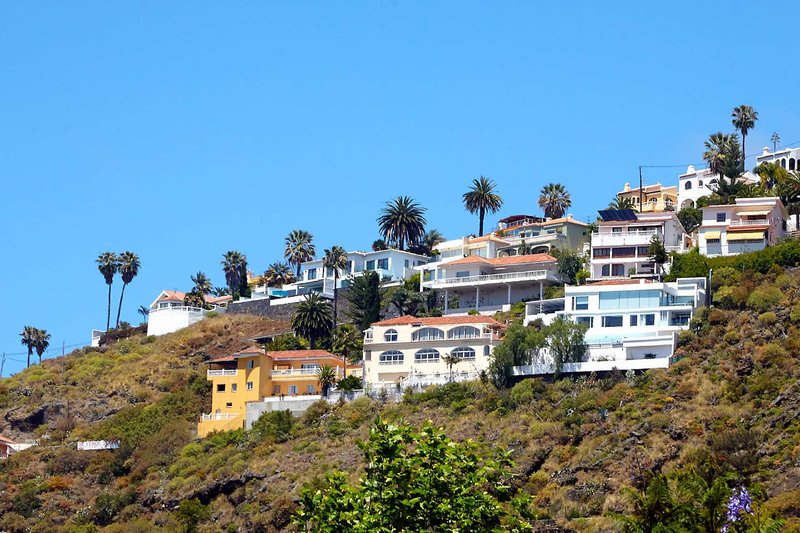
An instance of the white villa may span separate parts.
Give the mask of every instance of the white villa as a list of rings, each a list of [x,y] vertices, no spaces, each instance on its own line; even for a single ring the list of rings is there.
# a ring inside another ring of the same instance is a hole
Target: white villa
[[[800,170],[800,147],[794,148],[784,148],[771,153],[768,147],[764,147],[761,155],[757,157],[757,163],[759,164],[767,162],[777,162],[784,168],[791,171],[794,170]]]
[[[564,364],[563,372],[570,373],[609,371],[616,368],[622,371],[668,367],[676,345],[678,332],[687,329],[695,309],[706,304],[706,278],[683,278],[673,282],[657,282],[650,280],[608,280],[581,286],[565,286],[565,309],[552,314],[542,314],[534,301],[526,306],[525,325],[538,318],[550,323],[557,315],[587,326],[585,338],[588,347],[582,361]],[[515,375],[532,375],[551,374],[554,369],[552,359],[545,350],[530,365],[515,368]]]
[[[367,388],[374,390],[424,386],[477,378],[480,372],[488,368],[494,347],[499,345],[504,326],[492,318],[478,315],[474,316],[454,316],[419,318],[411,316],[403,316],[374,323],[364,333],[364,381]],[[458,357],[460,361],[449,368],[444,358],[447,354]]]
[[[588,224],[578,221],[570,215],[557,219],[544,218],[528,215],[515,215],[499,220],[496,232],[492,234],[508,244],[498,246],[496,257],[519,255],[519,249],[524,243],[527,253],[531,254],[542,253],[549,253],[552,249],[567,250],[578,252],[584,252],[589,240]]]
[[[712,194],[714,185],[718,182],[720,176],[716,173],[712,173],[708,168],[696,170],[693,165],[689,165],[686,172],[679,176],[678,197],[678,205],[680,210],[686,207],[694,207],[698,199],[704,196],[708,196]],[[738,180],[743,182],[754,184],[759,182],[759,177],[749,172],[745,172]]]
[[[776,197],[765,197],[763,198],[736,198],[735,204],[709,206],[702,209],[703,214],[702,225],[698,230],[699,250],[701,254],[708,256],[720,256],[733,255],[765,249],[767,245],[776,243],[787,235],[787,222],[788,214],[781,200]]]
[[[592,234],[590,267],[591,279],[597,280],[613,278],[622,278],[634,276],[653,277],[658,276],[657,267],[649,258],[648,247],[654,236],[662,241],[667,251],[684,251],[686,247],[686,236],[682,225],[674,211],[639,213],[632,210],[601,210],[600,214],[602,219],[598,224],[598,231]],[[664,268],[667,273],[670,264],[664,264]]]
[[[422,268],[421,284],[423,288],[435,289],[443,292],[444,302],[444,314],[466,314],[471,310],[490,314],[503,310],[508,310],[513,303],[543,298],[545,285],[560,283],[560,277],[557,272],[557,259],[547,254],[530,254],[505,257],[487,258],[477,255],[473,255],[445,262],[430,263]]]
[[[162,335],[182,329],[203,319],[209,311],[224,312],[226,306],[231,300],[231,296],[212,297],[206,295],[205,300],[213,308],[209,310],[185,305],[184,300],[186,293],[177,291],[163,290],[155,300],[151,303],[148,317],[147,330],[147,335]]]

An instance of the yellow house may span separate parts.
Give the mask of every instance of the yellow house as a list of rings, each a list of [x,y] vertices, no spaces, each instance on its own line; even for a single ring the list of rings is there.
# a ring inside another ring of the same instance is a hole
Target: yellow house
[[[212,413],[202,415],[198,425],[198,435],[202,437],[213,431],[233,430],[244,427],[247,402],[258,402],[271,397],[313,395],[321,394],[316,372],[323,364],[336,368],[337,380],[343,377],[343,363],[340,357],[323,350],[264,351],[260,346],[252,346],[235,354],[208,361],[207,379],[212,382]]]
[[[628,198],[632,200],[635,209],[641,212],[661,212],[665,211],[676,210],[678,193],[677,186],[666,187],[658,183],[654,185],[644,186],[640,192],[640,188],[631,188],[630,183],[625,183],[624,189],[616,194],[619,199]]]

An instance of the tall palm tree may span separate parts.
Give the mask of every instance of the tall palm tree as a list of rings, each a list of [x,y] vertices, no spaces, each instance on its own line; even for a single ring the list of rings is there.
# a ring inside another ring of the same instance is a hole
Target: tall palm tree
[[[189,277],[194,285],[194,289],[197,293],[205,295],[211,293],[213,289],[213,285],[209,277],[202,271],[198,271],[195,275]]]
[[[301,263],[314,260],[316,255],[315,245],[313,243],[313,236],[310,232],[303,230],[292,230],[285,239],[285,244],[284,257],[290,265],[295,266],[296,270],[296,275],[299,279]]]
[[[118,256],[118,270],[121,276],[123,283],[123,285],[120,297],[115,327],[119,328],[121,310],[126,286],[137,276],[141,265],[138,255],[129,251],[125,251]]]
[[[741,175],[742,165],[738,135],[734,134],[727,134],[719,132],[710,135],[704,144],[706,150],[703,154],[703,158],[708,164],[711,172],[734,179]]]
[[[24,326],[22,333],[20,334],[22,338],[20,343],[27,348],[27,367],[31,366],[30,365],[30,359],[36,345],[36,336],[37,328],[30,326]]]
[[[323,268],[330,268],[333,270],[334,280],[334,297],[333,316],[334,328],[337,324],[338,296],[338,284],[339,272],[346,269],[347,267],[348,260],[346,251],[342,247],[334,245],[331,249],[325,249],[325,254],[323,260]]]
[[[321,393],[323,397],[327,397],[330,387],[336,383],[336,379],[337,373],[335,368],[330,365],[322,365],[317,370],[318,383],[321,389]]]
[[[137,311],[142,317],[145,324],[148,322],[149,312],[150,314],[150,309],[144,305],[140,305]]]
[[[421,239],[425,232],[425,226],[427,222],[424,216],[426,209],[407,196],[399,196],[385,204],[378,219],[379,231],[385,240],[397,246],[400,250],[404,250],[406,244],[416,244]]]
[[[343,324],[335,329],[333,333],[332,346],[333,353],[341,355],[344,366],[344,377],[347,377],[346,370],[347,364],[355,354],[360,354],[363,349],[363,337],[360,331],[356,327],[351,324]]]
[[[608,206],[608,209],[617,210],[628,210],[626,209],[636,210],[635,205],[632,198],[628,197],[620,197],[616,196]]]
[[[453,355],[447,352],[442,358],[443,362],[447,365],[449,373],[449,381],[453,382],[453,375],[452,370],[454,366],[461,362],[461,359],[457,356]]]
[[[42,356],[49,346],[50,342],[51,336],[46,330],[40,329],[35,329],[34,340],[34,346],[41,366]]]
[[[732,114],[732,125],[742,134],[742,141],[741,146],[743,171],[746,161],[745,143],[748,132],[754,128],[755,123],[758,119],[758,114],[751,105],[741,105],[733,109]]]
[[[541,189],[538,201],[539,207],[543,209],[545,217],[554,218],[559,218],[563,216],[566,211],[571,205],[571,200],[570,195],[562,183],[550,183]]]
[[[100,255],[96,261],[98,269],[101,272],[108,287],[107,327],[106,331],[110,330],[111,297],[111,293],[114,275],[117,273],[119,265],[119,260],[115,253],[111,252],[105,252]]]
[[[315,293],[306,296],[306,298],[298,304],[291,322],[291,327],[296,334],[309,340],[311,349],[315,349],[317,340],[330,334],[333,328],[332,310],[329,302]]]
[[[269,287],[281,287],[286,284],[294,282],[295,278],[290,267],[287,263],[279,262],[275,262],[270,265],[264,273],[262,277],[265,284]]]
[[[241,290],[242,280],[246,280],[247,272],[247,263],[245,255],[237,251],[230,251],[223,255],[223,259],[221,263],[226,280],[226,283],[234,299],[238,296],[242,295]]]
[[[483,235],[484,227],[484,219],[486,212],[493,213],[497,212],[501,207],[503,203],[502,199],[495,191],[496,185],[494,181],[481,175],[478,179],[473,179],[472,185],[468,191],[462,195],[462,198],[466,209],[472,214],[478,213],[479,217],[479,229],[478,236]]]

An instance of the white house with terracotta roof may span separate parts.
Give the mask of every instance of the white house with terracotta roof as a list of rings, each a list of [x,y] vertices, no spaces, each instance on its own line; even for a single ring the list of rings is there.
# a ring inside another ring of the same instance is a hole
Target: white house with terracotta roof
[[[781,200],[776,197],[764,197],[762,198],[736,198],[736,204],[717,205],[709,206],[702,209],[703,215],[702,224],[698,231],[699,249],[701,254],[709,256],[720,256],[733,255],[760,250],[786,237],[788,213]]]
[[[559,316],[586,326],[586,351],[582,360],[565,364],[563,371],[569,373],[610,371],[615,368],[623,371],[668,367],[676,345],[678,333],[687,328],[695,310],[706,303],[706,278],[681,278],[674,282],[658,282],[646,279],[626,279],[601,281],[579,286],[565,286],[565,309],[550,315],[542,315],[534,302],[526,306],[525,325],[542,318],[546,323]],[[516,368],[516,375],[549,374],[553,372],[552,358],[546,350],[536,356],[530,365]]]
[[[158,297],[151,303],[148,318],[147,335],[161,335],[180,330],[203,319],[209,311],[223,312],[225,307],[231,300],[231,296],[214,297],[207,295],[205,299],[212,309],[206,309],[186,305],[184,301],[186,293],[178,291],[162,290]]]
[[[17,443],[14,441],[0,435],[0,459],[4,459],[9,457],[13,453],[16,451],[15,447]]]
[[[411,316],[403,316],[374,323],[364,333],[364,380],[367,387],[372,389],[417,387],[478,378],[480,372],[487,370],[494,348],[500,343],[505,326],[487,316],[451,316],[419,318]],[[449,367],[446,361],[447,354],[458,358],[458,362]]]
[[[422,287],[442,291],[444,300],[444,314],[465,314],[474,309],[481,313],[493,313],[503,310],[508,310],[512,304],[517,302],[543,298],[545,285],[560,283],[560,278],[557,272],[557,259],[547,254],[529,254],[506,257],[487,258],[475,255],[442,263],[432,264],[432,269],[423,269]]]

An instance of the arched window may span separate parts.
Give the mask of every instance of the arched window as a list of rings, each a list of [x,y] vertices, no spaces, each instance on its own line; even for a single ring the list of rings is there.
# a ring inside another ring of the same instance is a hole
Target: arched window
[[[698,187],[702,187],[703,186],[703,182],[704,181],[700,180],[698,182]]]
[[[423,349],[415,352],[415,362],[419,363],[432,362],[438,362],[440,358],[440,355],[438,351],[434,349]]]
[[[785,158],[781,160],[781,166],[784,168],[786,168],[787,164],[786,166],[786,160]]]
[[[404,360],[404,356],[403,352],[396,350],[390,350],[380,353],[379,360],[380,364],[402,364]]]
[[[444,332],[436,328],[426,327],[418,330],[412,334],[412,341],[425,341],[440,340],[444,339]]]
[[[692,183],[689,181],[688,180],[685,184],[685,190],[689,190],[692,189]]]
[[[606,264],[601,266],[601,276],[609,276],[610,274],[610,265]]]
[[[718,180],[717,179],[713,179],[709,182],[711,186],[712,185],[716,185],[718,182]]]
[[[485,345],[484,348],[484,356],[489,357],[490,355],[490,347],[489,345]]]
[[[451,355],[457,357],[462,361],[467,360],[475,360],[476,354],[475,350],[469,347],[457,347],[451,351]]]
[[[384,338],[386,342],[396,342],[398,338],[398,334],[396,330],[394,329],[388,329],[384,334]]]
[[[482,335],[478,328],[471,326],[458,326],[460,327],[453,328],[448,331],[448,339],[463,339],[478,338]]]
[[[789,161],[789,170],[795,170],[795,162],[796,162],[794,158],[790,158]]]

